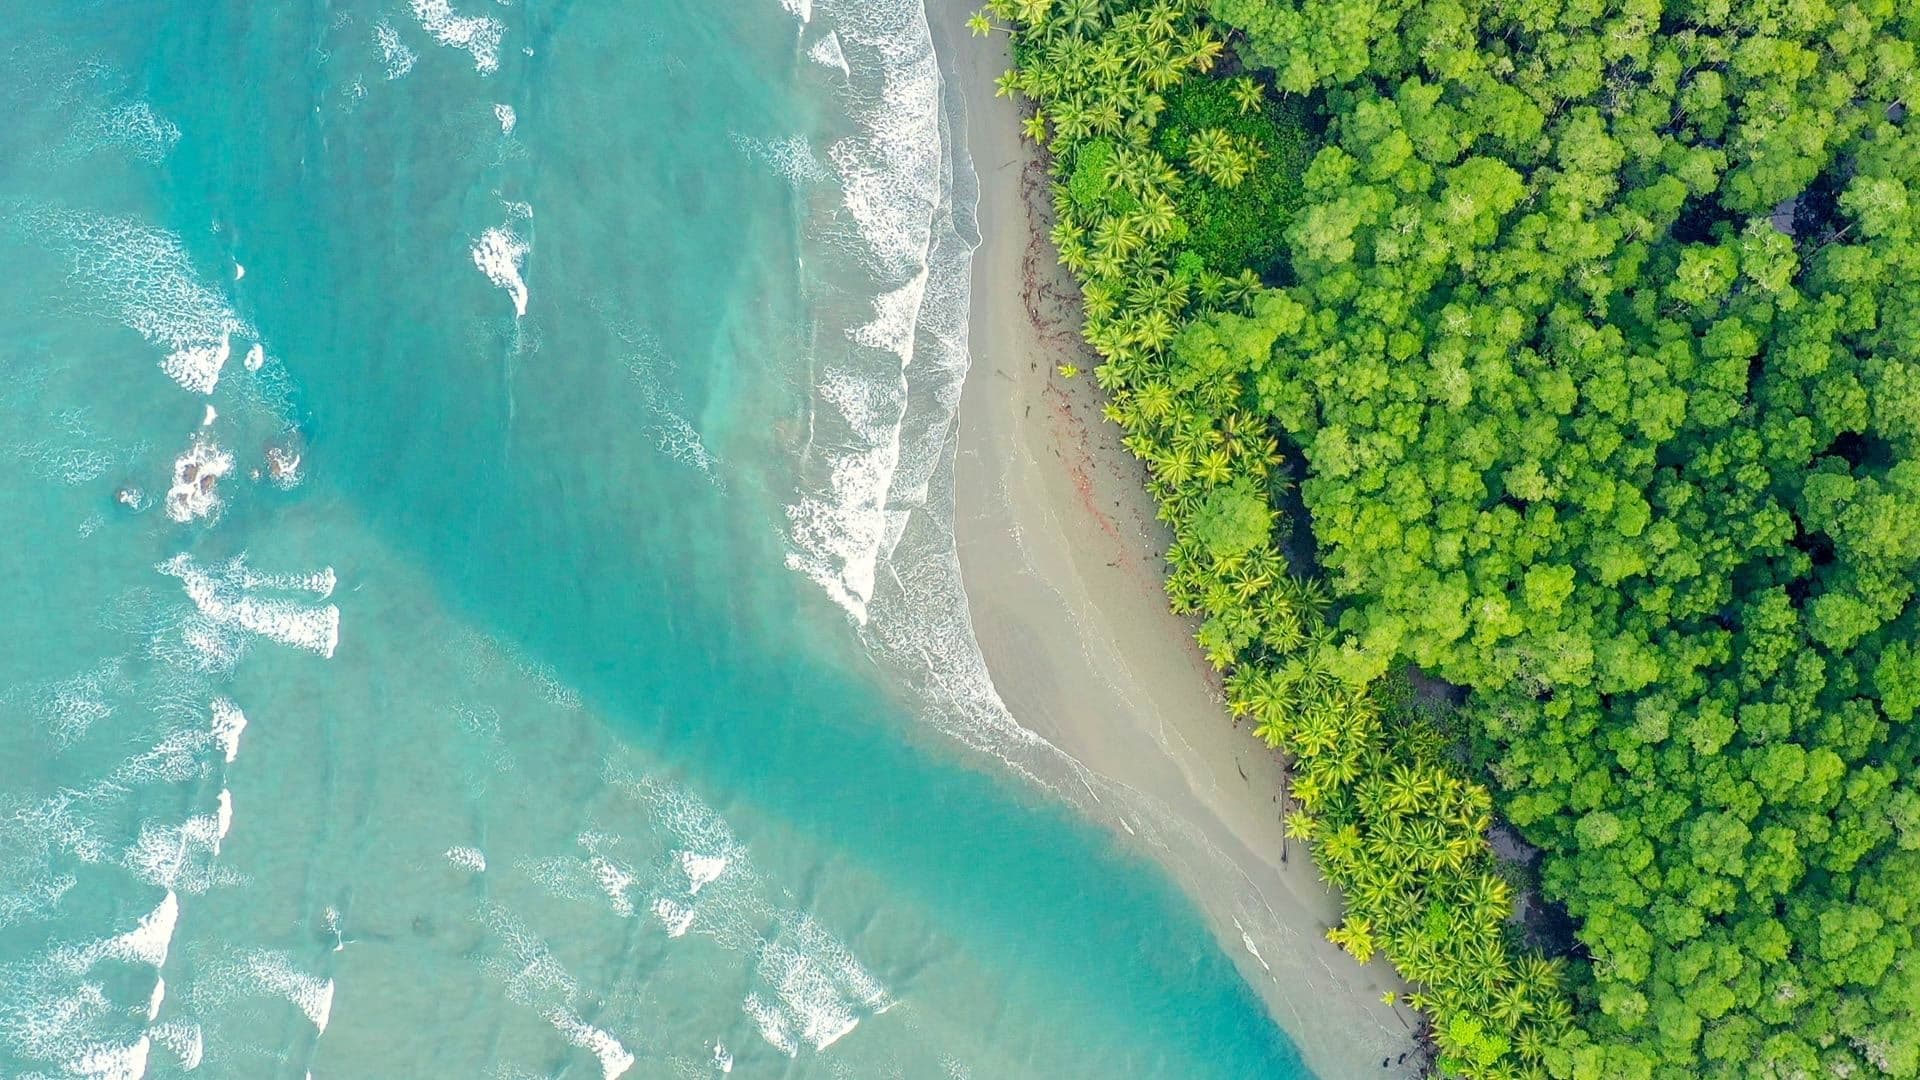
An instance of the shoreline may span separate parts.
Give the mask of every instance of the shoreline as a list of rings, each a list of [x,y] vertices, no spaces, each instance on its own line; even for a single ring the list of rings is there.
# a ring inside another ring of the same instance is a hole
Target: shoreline
[[[1407,989],[1383,958],[1360,966],[1323,936],[1340,919],[1340,900],[1322,883],[1304,846],[1287,840],[1280,819],[1285,777],[1278,757],[1229,719],[1215,673],[1193,640],[1193,627],[1165,606],[1160,559],[1169,538],[1144,487],[1145,473],[1101,414],[1100,393],[1090,374],[1067,381],[1056,374],[1057,364],[1072,362],[1089,372],[1095,362],[1078,334],[1077,286],[1055,261],[1047,235],[1051,213],[1048,175],[1039,149],[1019,136],[1019,106],[994,94],[994,80],[1009,63],[1005,36],[971,37],[963,24],[976,0],[929,0],[927,12],[943,77],[956,85],[965,108],[965,137],[978,183],[980,245],[973,256],[968,338],[970,361],[957,418],[954,535],[973,629],[998,694],[1020,724],[1139,800],[1127,809],[1170,819],[1138,833],[1121,810],[1113,821],[1167,868],[1204,913],[1222,945],[1317,1077],[1398,1077],[1419,1075],[1418,1014],[1381,1003],[1383,992]]]

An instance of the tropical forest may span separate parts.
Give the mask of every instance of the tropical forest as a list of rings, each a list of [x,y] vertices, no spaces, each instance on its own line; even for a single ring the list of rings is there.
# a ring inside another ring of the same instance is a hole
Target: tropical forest
[[[1288,825],[1345,902],[1328,936],[1360,962],[1393,964],[1426,1022],[1440,1075],[1492,1078],[1863,1077],[1920,1075],[1920,603],[1920,135],[1912,120],[1920,5],[1896,0],[988,0],[972,28],[1011,37],[1014,63],[999,88],[1027,105],[1026,133],[1049,157],[1058,260],[1080,282],[1092,371],[1172,533],[1165,594],[1193,623],[1236,714],[1289,764]]]

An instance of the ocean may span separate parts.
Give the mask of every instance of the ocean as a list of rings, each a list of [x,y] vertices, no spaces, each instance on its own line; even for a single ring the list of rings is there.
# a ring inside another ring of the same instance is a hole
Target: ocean
[[[1297,1055],[1189,901],[1156,865],[1058,796],[1070,775],[993,707],[951,558],[951,423],[963,372],[973,177],[917,0],[648,0],[627,4],[418,0],[316,4],[54,0],[11,12],[0,91],[0,524],[0,1077],[1306,1077]]]

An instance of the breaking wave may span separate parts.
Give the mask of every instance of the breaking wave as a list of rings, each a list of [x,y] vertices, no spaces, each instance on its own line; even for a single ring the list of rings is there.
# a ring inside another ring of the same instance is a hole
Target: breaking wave
[[[848,109],[850,128],[826,146],[826,164],[841,195],[840,205],[810,227],[829,257],[817,288],[819,317],[812,336],[812,399],[799,493],[788,507],[789,566],[817,582],[858,624],[866,624],[881,564],[890,557],[910,513],[923,504],[953,417],[965,368],[964,332],[973,246],[966,209],[955,215],[956,176],[964,197],[971,169],[958,128],[952,122],[926,16],[918,0],[866,3],[855,0],[824,0],[803,21],[802,37],[814,39],[809,51],[836,62],[845,77],[837,91]]]

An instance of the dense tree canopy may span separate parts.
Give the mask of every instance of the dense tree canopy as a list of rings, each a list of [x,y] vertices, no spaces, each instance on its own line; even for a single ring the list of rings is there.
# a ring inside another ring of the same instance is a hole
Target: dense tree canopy
[[[1577,1075],[1914,1075],[1920,1071],[1919,796],[1915,789],[1914,583],[1920,548],[1920,321],[1912,301],[1920,282],[1920,136],[1906,120],[1920,8],[1885,0],[1342,3],[1213,0],[1212,13],[1247,30],[1246,56],[1273,68],[1283,88],[1327,92],[1330,127],[1288,238],[1295,277],[1273,349],[1249,362],[1244,381],[1308,459],[1303,494],[1345,634],[1341,676],[1359,685],[1404,660],[1472,689],[1468,712],[1506,815],[1548,853],[1542,885],[1576,917],[1587,950],[1585,1032],[1550,1060]]]
[[[1088,339],[1106,359],[1098,374],[1176,534],[1167,586],[1260,733],[1296,759],[1297,832],[1349,898],[1349,920],[1330,935],[1363,959],[1380,947],[1421,990],[1452,1072],[1611,1077],[1920,1075],[1920,730],[1920,609],[1912,602],[1920,551],[1920,135],[1910,122],[1920,5],[1874,0],[1203,0],[1004,0],[989,6],[1018,31],[1013,89],[1041,103],[1030,129],[1056,152],[1061,258],[1086,281]],[[1494,933],[1508,899],[1478,846],[1486,795],[1378,680],[1409,663],[1469,690],[1461,731],[1504,816],[1545,852],[1538,886],[1576,919],[1575,1009],[1570,1027],[1552,975]],[[1281,445],[1296,448],[1324,586],[1289,576],[1272,540],[1255,545],[1251,493],[1279,502]],[[1204,79],[1220,50],[1209,33],[1228,34],[1241,61],[1272,72],[1269,94],[1245,74]],[[1304,172],[1270,146],[1307,146],[1297,109],[1310,94],[1325,130]],[[1228,226],[1238,248],[1205,241],[1226,214],[1264,224]],[[1076,102],[1113,103],[1115,114],[1076,123]]]

